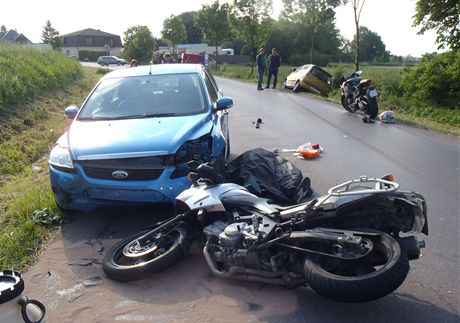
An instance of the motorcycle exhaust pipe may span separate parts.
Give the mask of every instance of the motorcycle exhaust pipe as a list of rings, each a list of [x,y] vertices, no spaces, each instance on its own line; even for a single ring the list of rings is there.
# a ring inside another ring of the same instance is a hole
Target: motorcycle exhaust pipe
[[[223,278],[227,278],[240,280],[251,281],[269,284],[278,285],[286,285],[286,282],[280,277],[282,273],[276,272],[268,272],[236,266],[230,267],[228,271],[222,271],[218,270],[211,257],[208,246],[207,245],[203,248],[203,252],[205,259],[213,274],[219,277]]]

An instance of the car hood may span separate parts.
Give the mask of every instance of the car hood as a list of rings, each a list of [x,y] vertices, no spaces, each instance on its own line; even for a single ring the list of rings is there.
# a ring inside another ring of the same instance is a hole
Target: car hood
[[[137,119],[103,121],[84,121],[74,120],[68,132],[67,138],[70,151],[74,160],[119,158],[128,157],[174,154],[185,141],[198,138],[210,132],[212,128],[211,116],[207,114],[198,114],[200,115],[188,116]]]

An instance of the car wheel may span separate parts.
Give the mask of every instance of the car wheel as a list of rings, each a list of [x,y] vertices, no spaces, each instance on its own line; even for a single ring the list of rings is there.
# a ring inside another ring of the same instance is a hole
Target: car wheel
[[[300,82],[301,81],[297,80],[294,86],[292,91],[296,93],[300,91]]]
[[[287,78],[285,78],[281,85],[281,88],[283,89],[287,88],[286,87]]]

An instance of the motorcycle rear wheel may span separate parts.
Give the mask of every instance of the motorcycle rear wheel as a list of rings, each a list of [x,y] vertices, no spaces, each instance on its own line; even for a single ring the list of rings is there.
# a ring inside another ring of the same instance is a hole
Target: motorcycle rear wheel
[[[401,285],[405,279],[409,270],[409,262],[406,254],[402,251],[398,242],[391,236],[385,233],[381,233],[381,241],[375,242],[370,255],[366,256],[364,260],[359,264],[347,265],[346,261],[337,260],[332,258],[328,259],[316,257],[307,258],[304,265],[304,270],[307,281],[311,288],[321,295],[334,300],[351,303],[372,301],[385,296],[391,293]],[[382,255],[385,258],[382,264]]]
[[[367,111],[363,111],[367,114],[368,114],[370,119],[374,119],[377,117],[378,113],[378,106],[377,101],[374,96],[374,98],[369,98],[367,95],[363,97],[363,101],[364,101],[367,107]]]
[[[160,272],[166,269],[176,263],[187,254],[191,244],[191,237],[188,229],[185,224],[180,224],[167,232],[160,235],[147,245],[141,247],[136,240],[150,230],[144,230],[129,237],[115,244],[107,253],[104,259],[103,266],[103,270],[108,278],[118,281],[130,281],[142,279],[153,273]]]

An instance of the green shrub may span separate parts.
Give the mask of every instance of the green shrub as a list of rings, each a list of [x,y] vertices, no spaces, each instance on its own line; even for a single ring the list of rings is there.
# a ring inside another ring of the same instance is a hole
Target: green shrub
[[[62,54],[55,51],[41,51],[16,45],[4,44],[0,44],[0,113],[9,106],[14,105],[28,101],[38,96],[46,90],[59,88],[63,88],[81,76],[82,72],[82,68],[78,62]]]
[[[460,109],[460,52],[447,52],[439,55],[435,54],[425,55],[416,67],[406,73],[401,83],[402,91],[407,98],[413,98],[419,102],[425,102],[450,108]]]

